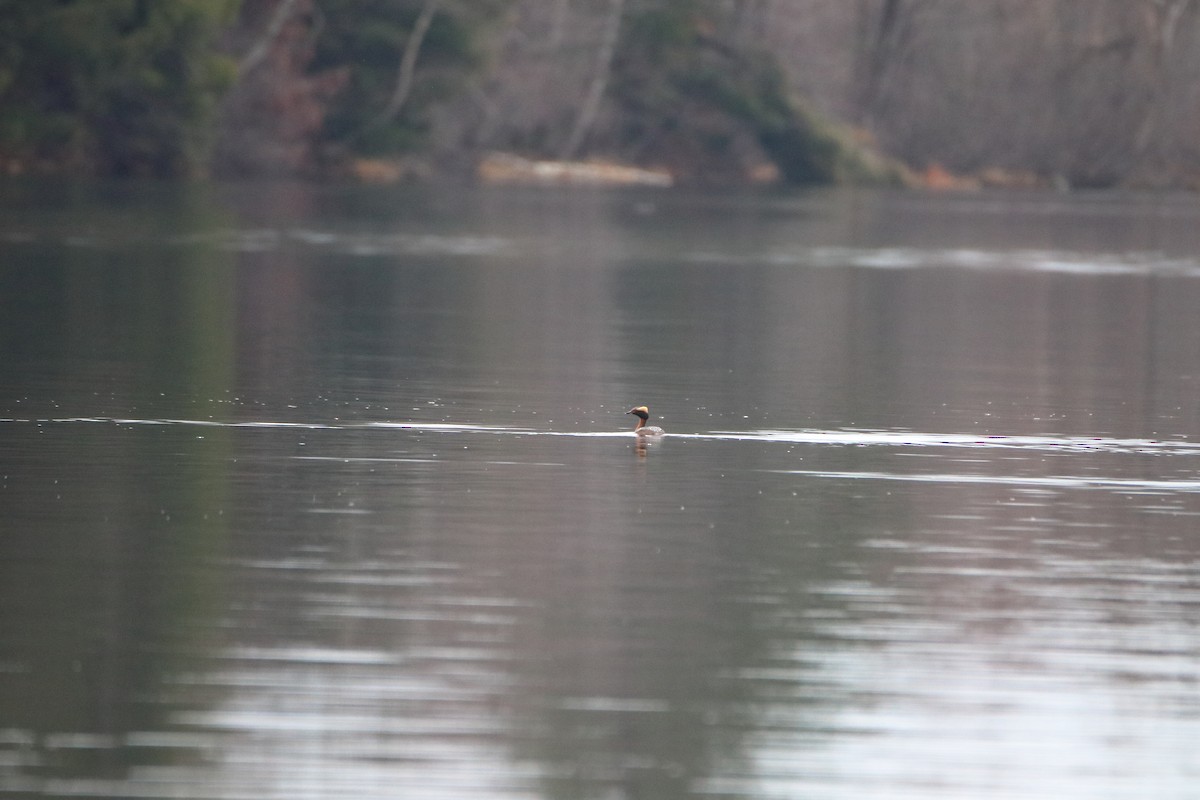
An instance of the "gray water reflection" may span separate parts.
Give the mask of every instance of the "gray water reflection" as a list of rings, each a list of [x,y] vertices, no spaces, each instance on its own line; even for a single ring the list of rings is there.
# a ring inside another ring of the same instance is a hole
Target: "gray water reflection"
[[[972,797],[1189,798],[1199,778],[1200,449],[1194,443],[1200,351],[1196,206],[1191,198],[845,195],[713,197],[678,194],[463,192],[299,187],[55,187],[5,186],[0,272],[0,793],[45,797]],[[623,410],[647,402],[669,436],[641,447]]]

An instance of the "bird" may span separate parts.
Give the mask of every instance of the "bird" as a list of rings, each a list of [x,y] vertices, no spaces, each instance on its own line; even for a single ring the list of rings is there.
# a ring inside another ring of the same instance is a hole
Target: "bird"
[[[648,426],[647,422],[649,418],[649,411],[647,406],[639,406],[631,409],[625,413],[638,417],[638,423],[633,431],[639,436],[662,436],[665,432],[661,427],[655,426]]]

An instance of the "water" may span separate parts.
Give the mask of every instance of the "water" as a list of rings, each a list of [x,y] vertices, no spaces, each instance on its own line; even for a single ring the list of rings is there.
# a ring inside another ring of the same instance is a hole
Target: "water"
[[[718,197],[675,192],[556,192],[247,186],[21,185],[0,188],[0,794],[33,797],[346,798],[1192,798],[1200,779],[1200,413],[1200,231],[1193,197],[828,193]],[[639,444],[625,410],[643,402],[669,436]]]

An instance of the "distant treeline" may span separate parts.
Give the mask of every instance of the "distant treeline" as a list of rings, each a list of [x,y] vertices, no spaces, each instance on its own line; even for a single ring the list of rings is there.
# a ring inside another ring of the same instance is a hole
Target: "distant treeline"
[[[499,0],[0,0],[0,171],[110,175],[336,175],[367,159],[397,165],[397,175],[465,170],[489,150],[554,159],[603,158],[669,170],[686,180],[723,182],[779,178],[792,182],[891,181],[925,170],[1074,185],[1200,185],[1200,0]]]

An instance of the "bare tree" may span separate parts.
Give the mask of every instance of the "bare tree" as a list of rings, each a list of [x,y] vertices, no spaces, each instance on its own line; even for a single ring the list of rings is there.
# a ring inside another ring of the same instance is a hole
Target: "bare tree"
[[[625,0],[609,0],[609,7],[601,39],[596,51],[595,59],[588,87],[572,128],[560,152],[562,158],[567,159],[575,157],[585,137],[591,128],[598,112],[609,81],[612,63],[619,37],[621,20],[624,9]]]
[[[554,4],[550,13],[551,17],[550,31],[547,40],[547,45],[551,50],[561,47],[564,40],[569,20],[570,8],[570,0],[553,0]]]
[[[1149,34],[1149,68],[1151,72],[1149,79],[1150,109],[1138,126],[1135,140],[1135,152],[1139,159],[1150,157],[1154,143],[1158,141],[1161,158],[1161,148],[1172,88],[1172,61],[1174,45],[1182,17],[1195,5],[1194,0],[1144,0],[1146,23]]]
[[[790,89],[812,109],[853,122],[885,150],[918,167],[937,162],[956,172],[1000,168],[1064,177],[1081,184],[1106,185],[1135,179],[1176,180],[1190,171],[1200,181],[1200,0],[761,0],[711,0],[703,5],[706,36],[733,51],[769,53],[782,69]],[[632,33],[628,19],[664,0],[512,0],[512,22],[493,49],[492,68],[479,79],[470,98],[438,109],[439,143],[576,157],[589,147],[620,147],[615,131],[637,130],[644,105],[608,103],[622,42]],[[622,64],[632,83],[639,79],[637,64]],[[405,57],[415,60],[417,47],[408,46]],[[704,125],[695,117],[682,123]]]
[[[1170,54],[1181,17],[1191,8],[1195,5],[1194,0],[1151,0],[1149,10],[1151,17],[1151,25],[1155,32],[1154,43],[1156,51],[1161,60],[1165,60]]]
[[[239,61],[237,70],[239,77],[246,74],[253,69],[265,59],[273,43],[277,40],[284,25],[296,9],[297,0],[280,0],[276,6],[266,26],[261,34]]]
[[[386,125],[397,117],[411,93],[419,54],[426,35],[443,0],[426,0],[407,38],[397,72],[395,86],[385,106],[375,118],[364,127],[364,132]]]

